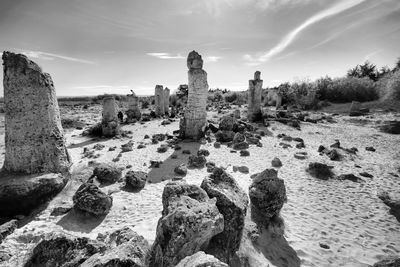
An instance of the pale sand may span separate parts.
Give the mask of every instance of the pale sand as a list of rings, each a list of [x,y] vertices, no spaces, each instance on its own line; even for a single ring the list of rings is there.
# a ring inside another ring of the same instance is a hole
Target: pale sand
[[[374,127],[374,121],[382,119],[393,119],[393,114],[375,116],[369,124],[363,126],[348,121],[349,117],[341,116],[336,124],[326,123],[312,124],[303,122],[299,131],[278,123],[272,123],[271,127],[274,137],[262,137],[263,147],[250,146],[250,157],[240,157],[239,153],[230,153],[230,149],[224,145],[219,149],[214,148],[212,143],[199,146],[209,150],[211,154],[206,159],[226,168],[246,192],[251,182],[250,175],[271,167],[271,160],[275,157],[279,157],[283,164],[278,173],[279,177],[285,180],[287,190],[288,200],[282,211],[286,226],[285,236],[300,258],[303,266],[367,266],[377,261],[383,256],[400,254],[400,223],[389,213],[389,209],[376,195],[381,189],[395,195],[400,193],[400,179],[388,173],[397,173],[400,166],[400,136],[379,133]],[[11,262],[16,266],[20,266],[35,243],[48,233],[64,231],[74,235],[96,238],[98,234],[112,231],[130,225],[150,242],[154,241],[157,222],[161,215],[162,206],[161,197],[164,185],[168,182],[148,183],[142,191],[135,193],[122,190],[123,182],[101,188],[106,192],[113,192],[113,205],[110,213],[102,220],[92,220],[77,218],[73,213],[63,216],[53,217],[49,214],[55,207],[72,203],[72,197],[79,184],[90,176],[92,169],[87,164],[90,159],[82,158],[83,145],[89,138],[77,136],[81,130],[68,131],[66,135],[70,153],[74,163],[72,170],[73,178],[63,191],[50,202],[49,206],[30,222],[17,230],[0,245],[0,250],[11,250],[15,255]],[[120,153],[120,145],[132,139],[135,149],[131,152],[122,153],[121,159],[114,164],[121,167],[132,165],[132,170],[148,171],[151,180],[156,181],[162,177],[169,178],[173,177],[173,168],[180,163],[187,163],[187,157],[180,151],[175,152],[170,148],[166,153],[157,153],[156,149],[161,144],[151,145],[151,139],[143,139],[145,134],[170,133],[178,128],[178,120],[167,126],[160,126],[161,120],[154,120],[143,125],[139,124],[124,126],[123,130],[132,130],[133,138],[112,139],[99,142],[105,146],[96,162],[110,162]],[[360,183],[333,180],[321,181],[308,175],[305,170],[309,162],[322,162],[334,166],[334,174],[353,173],[359,177],[359,172],[366,171],[372,174],[373,178],[361,178],[366,182]],[[330,161],[326,156],[321,156],[317,151],[319,144],[329,147],[338,138],[344,148],[357,147],[359,151],[356,156],[346,154],[346,158],[339,162]],[[293,157],[294,153],[300,150],[294,147],[297,142],[290,142],[294,148],[284,149],[278,145],[281,140],[275,137],[279,132],[304,139],[308,156],[307,160],[298,160]],[[185,178],[187,182],[199,185],[208,174],[206,168],[199,170],[190,168]],[[76,114],[91,123],[99,120],[98,107]],[[233,165],[249,167],[250,173],[245,175],[231,170]],[[165,161],[159,169],[149,169],[150,160]],[[4,151],[4,129],[1,123],[0,130],[0,151]],[[193,154],[198,145],[182,142],[183,149],[190,147]],[[147,143],[147,148],[137,150],[136,146],[141,142]],[[376,147],[376,152],[365,151],[366,146]],[[329,249],[320,248],[320,243],[329,245]],[[117,146],[115,151],[108,152],[108,147]],[[4,159],[4,153],[0,153],[0,165]],[[178,155],[177,160],[169,157],[174,153]],[[216,113],[208,112],[209,118],[213,117]],[[95,142],[86,146],[92,148]],[[355,168],[356,163],[363,168]],[[0,124],[4,118],[0,115]],[[250,246],[247,241],[243,246]],[[88,111],[88,115],[81,114]]]

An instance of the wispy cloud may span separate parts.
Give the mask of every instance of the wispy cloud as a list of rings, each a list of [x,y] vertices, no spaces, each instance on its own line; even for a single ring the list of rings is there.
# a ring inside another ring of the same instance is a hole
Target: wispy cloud
[[[298,26],[282,38],[279,43],[272,48],[268,51],[257,57],[254,57],[248,54],[244,56],[244,60],[249,61],[249,65],[256,65],[268,61],[273,57],[285,50],[301,33],[309,27],[318,22],[326,18],[333,16],[351,8],[367,0],[342,0],[336,4],[312,16]]]
[[[305,5],[316,0],[257,0],[256,2],[256,6],[264,10],[267,9],[271,10],[275,10],[279,9],[283,7],[299,5]]]
[[[25,55],[30,58],[33,58],[45,60],[49,60],[62,59],[62,60],[75,62],[87,64],[95,64],[95,62],[77,58],[67,56],[56,54],[39,51],[31,51],[29,50],[15,49],[22,52],[21,53]]]
[[[364,56],[364,61],[369,61],[370,59],[383,51],[383,49],[380,49],[376,50]]]
[[[219,61],[222,57],[218,56],[208,56],[206,57],[205,58],[205,62],[215,62]]]
[[[146,55],[154,57],[161,59],[184,59],[184,58],[181,54],[173,55],[169,54],[171,53],[146,53]]]

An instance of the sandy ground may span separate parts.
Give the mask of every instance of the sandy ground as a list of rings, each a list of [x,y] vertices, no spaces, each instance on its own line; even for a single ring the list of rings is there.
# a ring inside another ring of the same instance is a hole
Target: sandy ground
[[[400,118],[395,114],[383,114],[355,119],[345,116],[336,117],[337,123],[302,123],[300,131],[275,122],[269,128],[275,135],[262,138],[263,147],[250,146],[250,157],[242,157],[237,153],[230,153],[231,149],[223,145],[220,149],[214,148],[212,142],[202,145],[191,143],[182,143],[182,148],[191,150],[193,154],[200,148],[207,148],[211,153],[206,159],[224,167],[238,182],[241,187],[247,191],[251,181],[250,175],[271,167],[271,160],[275,157],[279,157],[283,164],[278,173],[279,177],[285,180],[287,190],[288,200],[282,211],[286,226],[285,236],[300,258],[303,266],[367,266],[386,256],[400,254],[400,223],[389,213],[389,209],[377,196],[378,191],[387,191],[393,195],[400,194],[400,181],[398,168],[400,167],[400,136],[386,134],[378,131],[375,126],[381,120]],[[157,222],[161,215],[162,206],[161,197],[164,185],[174,176],[173,168],[181,163],[187,163],[187,157],[180,151],[169,150],[164,153],[157,153],[157,148],[161,143],[153,146],[150,139],[143,139],[145,134],[168,133],[178,129],[178,120],[167,126],[161,126],[161,120],[156,120],[142,124],[126,125],[122,129],[132,131],[132,138],[94,140],[80,136],[81,130],[67,131],[66,137],[70,153],[74,162],[71,180],[63,191],[40,213],[30,222],[18,229],[3,242],[0,249],[14,252],[13,265],[20,266],[36,242],[51,232],[67,232],[74,235],[95,238],[99,235],[130,225],[150,242],[154,241]],[[91,148],[98,143],[105,145],[105,149],[95,152],[100,155],[95,161],[110,163],[121,152],[120,145],[133,140],[135,149],[140,142],[146,143],[146,148],[124,153],[116,165],[125,168],[124,173],[128,171],[125,166],[132,165],[132,170],[148,171],[150,181],[142,191],[135,193],[123,190],[123,182],[101,188],[106,192],[112,192],[113,204],[111,211],[105,218],[95,219],[82,218],[73,213],[61,216],[49,216],[54,207],[72,205],[72,197],[80,183],[90,176],[92,170],[87,162],[94,159],[83,158],[83,147]],[[335,174],[353,173],[358,176],[360,172],[366,171],[375,177],[363,178],[364,182],[358,183],[334,180],[324,181],[316,179],[307,174],[305,170],[309,163],[314,161],[326,163],[333,166]],[[338,162],[330,161],[328,157],[319,155],[317,151],[319,145],[328,146],[338,138],[344,148],[357,147],[359,151],[356,156],[347,154],[343,160]],[[294,153],[300,150],[295,147],[296,142],[289,142],[294,147],[285,149],[278,145],[282,141],[276,137],[280,133],[303,138],[306,146],[303,150],[308,153],[308,158],[304,160],[294,159]],[[88,111],[72,112],[67,116],[78,116],[90,123],[98,121],[101,113],[98,107],[92,108]],[[189,169],[186,178],[187,182],[199,185],[208,174],[205,169]],[[0,113],[0,165],[4,159],[4,120]],[[250,167],[250,174],[243,174],[232,170],[233,165]],[[164,161],[159,168],[149,168],[151,160]],[[365,146],[373,146],[377,152],[365,151]],[[208,116],[214,119],[215,113],[209,111]],[[107,151],[112,146],[117,146],[116,151]],[[178,155],[177,159],[170,158],[173,153]],[[320,244],[330,246],[323,249]]]

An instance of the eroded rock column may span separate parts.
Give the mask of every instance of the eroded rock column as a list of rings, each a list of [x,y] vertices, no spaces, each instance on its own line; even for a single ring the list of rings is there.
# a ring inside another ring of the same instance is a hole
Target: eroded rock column
[[[5,122],[5,145],[6,149],[4,165],[4,169],[11,172],[30,173],[54,172],[55,173],[67,171],[70,165],[69,157],[65,144],[64,133],[61,124],[60,113],[53,83],[51,76],[47,73],[42,72],[41,68],[35,63],[22,54],[16,54],[9,52],[4,52],[2,57],[4,68],[4,78],[3,82],[4,92]]]
[[[256,121],[261,120],[262,115],[261,112],[261,97],[263,80],[260,79],[260,75],[261,75],[260,71],[256,71],[254,75],[254,80],[249,80],[248,101],[248,117],[249,121],[253,122]]]
[[[103,136],[108,137],[112,137],[119,134],[120,132],[120,128],[118,116],[118,107],[114,97],[112,96],[108,96],[103,99],[103,104],[102,125],[102,132]]]
[[[164,106],[164,93],[163,86],[161,85],[156,85],[155,90],[155,112],[156,116],[160,116],[164,115],[165,111]]]
[[[169,88],[165,88],[164,91],[164,112],[165,114],[169,114],[169,104],[170,90]]]
[[[203,136],[203,132],[206,125],[206,110],[208,86],[207,79],[207,73],[202,69],[203,65],[203,61],[200,55],[195,50],[189,53],[187,60],[187,67],[189,68],[188,75],[188,88],[189,88],[187,105],[184,116],[180,123],[180,133],[183,138],[193,139],[198,140]]]
[[[128,108],[126,112],[127,116],[127,120],[130,122],[136,120],[140,120],[141,116],[141,111],[140,111],[138,98],[132,90],[132,94],[128,95],[127,96],[128,104]]]

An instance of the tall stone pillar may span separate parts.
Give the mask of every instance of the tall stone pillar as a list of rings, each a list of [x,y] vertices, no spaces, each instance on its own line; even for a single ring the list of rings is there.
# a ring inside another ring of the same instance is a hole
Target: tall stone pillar
[[[127,94],[128,108],[126,112],[128,122],[130,122],[136,120],[140,120],[141,116],[141,111],[140,111],[138,98],[132,90],[132,94],[128,95]]]
[[[261,120],[262,115],[261,112],[261,97],[263,80],[260,79],[260,71],[256,71],[254,75],[254,80],[249,80],[248,101],[248,117],[249,121],[253,122],[256,121]]]
[[[102,132],[103,136],[108,137],[112,137],[119,134],[120,132],[120,128],[118,116],[118,107],[114,97],[112,96],[106,96],[103,100],[103,104],[102,125]]]
[[[206,123],[206,115],[207,117],[206,109],[208,88],[207,77],[207,73],[202,69],[203,65],[203,61],[200,55],[195,50],[189,53],[187,60],[187,67],[189,68],[188,75],[188,99],[184,117],[180,123],[180,133],[183,138],[198,140],[203,136]]]
[[[59,108],[52,79],[48,73],[44,73],[38,65],[21,54],[16,54],[9,52],[4,52],[2,57],[4,68],[4,78],[3,82],[4,92],[5,124],[5,153],[4,170],[11,172],[26,173],[28,174],[50,172],[56,173],[69,171],[70,161],[65,144],[64,133],[62,128]]]
[[[164,90],[164,112],[165,114],[169,114],[169,101],[170,93],[170,89],[166,87]]]
[[[156,116],[163,116],[165,112],[164,105],[164,95],[163,86],[161,85],[156,85],[155,90],[155,112]]]

